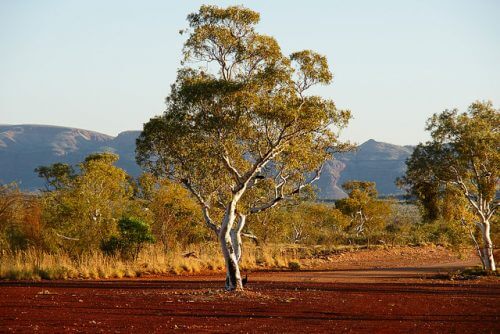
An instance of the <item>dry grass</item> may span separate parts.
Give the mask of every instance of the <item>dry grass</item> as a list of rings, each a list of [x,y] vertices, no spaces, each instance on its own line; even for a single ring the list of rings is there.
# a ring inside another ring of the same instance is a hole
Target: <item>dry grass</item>
[[[162,247],[152,246],[144,249],[136,260],[126,261],[118,257],[106,256],[99,252],[82,256],[76,259],[66,254],[49,254],[31,250],[9,254],[4,253],[0,259],[0,279],[21,280],[60,279],[70,279],[81,278],[85,279],[134,277],[155,274],[192,274],[204,271],[224,271],[224,263],[218,243],[208,243],[201,245],[194,245],[185,249],[175,249],[165,252]],[[279,268],[288,268],[289,262],[297,262],[297,252],[289,250],[290,246],[284,245],[271,245],[260,247],[250,244],[246,244],[244,250],[241,265],[241,270],[250,270],[260,268],[274,269]],[[187,252],[194,252],[195,257],[184,257]]]

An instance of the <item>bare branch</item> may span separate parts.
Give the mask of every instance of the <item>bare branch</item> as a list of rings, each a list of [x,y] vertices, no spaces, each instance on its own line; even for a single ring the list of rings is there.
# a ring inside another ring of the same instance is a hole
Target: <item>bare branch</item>
[[[457,170],[454,166],[451,166],[452,171],[454,171],[456,177],[456,181],[455,182],[461,187],[463,192],[465,196],[469,202],[474,208],[480,216],[484,219],[486,218],[483,212],[476,201],[474,200],[472,195],[469,192],[468,188],[459,174]]]
[[[490,208],[490,211],[487,216],[486,219],[488,222],[491,218],[496,212],[500,204],[499,202],[493,202],[493,206],[494,207]]]
[[[60,234],[56,232],[55,231],[56,236],[57,236],[63,239],[73,241],[78,241],[81,239],[77,238],[67,237],[67,236]]]
[[[316,170],[315,175],[312,179],[305,183],[301,185],[292,192],[292,194],[296,194],[300,192],[302,189],[308,185],[309,185],[316,181],[320,178],[323,166],[323,164],[322,164],[319,169]]]
[[[481,249],[476,239],[472,230],[467,224],[466,220],[463,218],[461,218],[461,222],[464,227],[469,233],[474,243],[475,247],[484,268],[485,265]]]
[[[225,153],[221,154],[224,164],[238,185],[241,183],[241,176],[239,172],[233,165],[231,162],[227,153]]]
[[[241,233],[241,235],[252,240],[256,245],[259,245],[259,240],[257,236],[256,236],[252,233]]]
[[[290,198],[292,195],[297,194],[305,187],[311,184],[320,178],[321,173],[323,166],[322,164],[321,167],[317,169],[313,178],[306,182],[300,185],[286,195],[283,194],[283,188],[286,182],[286,178],[280,176],[283,181],[276,185],[275,194],[275,198],[263,205],[259,207],[254,207],[250,209],[250,213],[259,213],[274,207],[282,200]]]
[[[205,220],[206,225],[216,233],[218,234],[219,233],[219,229],[215,223],[214,224],[210,216],[209,209],[210,208],[208,204],[198,191],[195,190],[188,179],[184,178],[180,180],[190,192],[195,196],[199,203],[202,208],[202,212]]]
[[[266,153],[262,158],[255,162],[253,166],[242,178],[242,182],[238,191],[245,189],[245,190],[251,185],[256,183],[254,179],[260,172],[276,155],[280,153],[284,148],[278,145],[270,149]]]

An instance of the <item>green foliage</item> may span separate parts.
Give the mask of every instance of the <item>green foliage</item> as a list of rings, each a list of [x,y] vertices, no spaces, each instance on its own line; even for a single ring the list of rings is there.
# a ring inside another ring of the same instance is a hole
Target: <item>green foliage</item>
[[[383,230],[380,231],[379,241],[380,239],[386,244],[394,246],[397,245],[406,245],[414,241],[411,240],[412,232],[417,225],[421,223],[422,220],[421,213],[417,205],[409,203],[393,201],[387,202],[390,207],[390,212],[386,218],[386,224]]]
[[[67,186],[71,181],[71,179],[75,177],[75,173],[73,168],[67,164],[61,163],[55,163],[49,166],[38,166],[35,170],[39,177],[46,179],[46,190],[55,190],[63,188]]]
[[[214,6],[202,6],[199,11],[188,16],[189,28],[182,32],[188,35],[183,49],[185,66],[179,69],[176,81],[172,86],[164,114],[153,118],[146,124],[137,142],[137,162],[156,176],[164,176],[181,183],[192,192],[204,211],[204,219],[212,225],[209,217],[220,218],[233,199],[237,202],[237,209],[244,214],[252,213],[276,206],[281,200],[297,196],[311,175],[335,152],[346,150],[350,146],[340,142],[335,130],[346,127],[351,112],[337,109],[331,100],[307,94],[312,86],[331,83],[332,77],[325,57],[309,50],[294,53],[290,56],[283,55],[276,39],[256,32],[255,27],[259,20],[259,14],[241,6],[222,8]],[[200,62],[208,65],[202,69],[193,66]]]
[[[155,240],[151,232],[151,228],[148,224],[137,218],[130,217],[120,219],[118,223],[118,228],[119,236],[112,236],[108,239],[103,241],[100,248],[107,254],[114,254],[119,251],[123,259],[137,259],[138,256],[145,243],[154,243]]]
[[[348,217],[346,217],[338,210],[326,204],[309,202],[305,202],[298,205],[284,206],[276,210],[268,211],[251,218],[252,231],[259,239],[263,243],[296,243],[310,245],[342,243],[344,236],[344,229],[349,223]]]
[[[152,235],[151,236],[150,226],[146,223],[136,218],[123,218],[119,221],[118,226],[121,238],[126,244],[141,244],[147,242],[151,243],[155,241]]]
[[[79,165],[80,173],[74,176],[66,182],[65,186],[43,194],[42,198],[43,204],[43,219],[52,232],[50,237],[51,243],[68,251],[79,254],[97,249],[103,240],[115,233],[117,226],[117,220],[127,212],[133,204],[132,199],[132,187],[125,171],[112,165],[118,160],[118,156],[110,153],[91,154]],[[63,181],[54,180],[55,184]]]
[[[119,237],[114,235],[112,235],[106,240],[101,241],[100,249],[106,254],[109,255],[116,255],[117,252],[121,251],[122,247],[121,241]]]
[[[2,251],[11,248],[18,248],[20,245],[12,240],[12,235],[17,233],[18,230],[19,232],[18,223],[20,219],[19,214],[19,210],[21,203],[21,194],[15,184],[2,184],[0,187],[0,246]]]
[[[348,194],[348,197],[337,201],[335,205],[342,213],[351,218],[350,230],[357,237],[362,236],[366,237],[369,245],[371,239],[381,233],[388,223],[388,218],[391,213],[391,206],[389,201],[377,199],[378,193],[374,182],[358,181],[351,181],[346,183],[342,186]]]
[[[464,237],[467,233],[463,225],[456,221],[452,222],[441,220],[437,220],[433,221],[414,225],[408,235],[407,244],[421,245],[432,244],[446,246],[456,250],[460,252],[465,247],[469,247],[471,244],[470,239]]]
[[[365,200],[373,199],[378,197],[378,193],[376,189],[376,185],[375,182],[363,181],[348,181],[341,186],[347,193],[350,198],[357,198],[361,200]]]
[[[460,201],[472,212],[477,215],[481,215],[473,203],[486,210],[484,214],[489,215],[499,205],[495,201],[496,192],[498,188],[498,167],[500,163],[500,112],[493,108],[492,102],[474,102],[469,108],[467,113],[460,113],[456,110],[446,110],[440,114],[435,114],[428,120],[427,130],[431,132],[432,140],[425,144],[419,144],[407,162],[408,170],[405,176],[400,182],[414,195],[419,199],[426,209],[426,216],[431,219],[435,219],[443,215],[440,211],[441,206],[449,201],[439,201],[450,194],[456,194],[456,198],[463,197],[469,202]]]
[[[202,223],[203,219],[200,212],[198,204],[191,198],[189,192],[180,185],[165,179],[158,179],[146,174],[141,177],[141,184],[145,187],[149,189],[144,191],[147,195],[146,205],[153,215],[152,229],[154,234],[163,245],[165,250],[183,245],[201,242],[209,238],[208,232]]]
[[[398,186],[406,190],[412,196],[416,197],[421,205],[423,210],[423,218],[427,221],[432,221],[438,219],[440,215],[440,201],[442,197],[442,184],[432,170],[434,166],[439,158],[434,154],[435,146],[431,145],[426,146],[420,143],[413,152],[406,162],[407,166],[407,170],[405,175],[397,180]]]
[[[288,268],[292,271],[299,271],[301,268],[301,266],[299,262],[292,261],[288,263]]]
[[[498,169],[500,165],[500,111],[494,108],[491,102],[476,102],[471,104],[466,113],[460,113],[456,110],[446,110],[439,114],[435,114],[428,120],[426,129],[431,133],[432,140],[424,144],[420,144],[407,162],[407,173],[399,182],[407,187],[410,193],[416,196],[425,209],[425,215],[428,219],[447,220],[452,229],[454,225],[461,224],[464,232],[470,235],[480,254],[481,259],[486,269],[494,269],[493,242],[495,235],[491,236],[491,224],[497,222],[498,218],[497,210],[499,205],[497,198],[500,183]],[[482,241],[482,248],[477,240]],[[482,232],[478,239],[478,231]]]

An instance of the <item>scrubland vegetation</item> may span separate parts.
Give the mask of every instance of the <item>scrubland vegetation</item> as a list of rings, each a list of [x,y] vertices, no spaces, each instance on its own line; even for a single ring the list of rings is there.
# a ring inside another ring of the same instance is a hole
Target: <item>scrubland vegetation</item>
[[[204,271],[223,271],[225,266],[216,237],[204,226],[199,207],[188,191],[178,184],[146,174],[135,180],[113,165],[118,157],[107,153],[91,155],[77,167],[58,164],[38,169],[39,174],[47,180],[46,190],[38,193],[22,193],[14,184],[2,185],[0,196],[0,277],[4,279],[43,279],[136,277],[146,274],[186,274]],[[288,270],[300,270],[302,261],[343,249],[353,250],[360,247],[383,247],[436,244],[455,247],[458,251],[468,249],[471,245],[467,230],[455,213],[456,205],[440,205],[437,219],[429,220],[420,214],[426,210],[414,203],[385,199],[379,201],[373,182],[350,182],[344,185],[349,197],[336,202],[321,203],[313,200],[290,202],[276,209],[253,216],[243,232],[251,237],[244,242],[245,251],[240,266],[242,270],[273,268]]]

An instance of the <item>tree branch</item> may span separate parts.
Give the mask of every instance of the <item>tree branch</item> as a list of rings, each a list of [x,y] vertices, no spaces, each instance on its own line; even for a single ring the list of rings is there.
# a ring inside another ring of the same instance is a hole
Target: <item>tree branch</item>
[[[282,176],[278,176],[283,180],[278,184],[276,185],[275,190],[275,198],[263,205],[259,207],[254,207],[250,209],[250,213],[257,213],[262,212],[271,208],[277,205],[281,201],[290,197],[295,194],[298,194],[305,187],[311,184],[320,178],[323,165],[317,169],[313,178],[306,182],[300,185],[286,195],[283,194],[283,188],[286,182],[287,178]]]
[[[74,238],[65,236],[60,234],[56,232],[55,231],[56,236],[57,236],[63,239],[73,241],[78,241],[81,239],[77,238]]]
[[[189,179],[184,178],[180,180],[190,192],[195,196],[199,203],[202,208],[202,212],[205,220],[206,225],[217,234],[219,233],[219,229],[215,223],[214,224],[210,216],[209,209],[210,208],[208,204],[203,198],[199,192],[194,189],[189,180]]]
[[[256,236],[252,233],[243,233],[245,232],[241,233],[241,235],[252,240],[256,245],[259,245],[259,240],[257,236]]]
[[[485,265],[483,257],[480,246],[479,245],[476,238],[475,237],[473,232],[472,229],[470,229],[466,222],[464,218],[461,218],[461,222],[465,229],[467,229],[475,245],[476,250],[482,263],[484,269],[484,265]]]
[[[480,207],[479,207],[477,202],[473,199],[471,194],[470,194],[468,189],[462,178],[459,174],[457,170],[454,166],[449,167],[453,170],[456,176],[456,180],[455,182],[461,187],[464,194],[467,199],[481,217],[481,218],[485,219],[486,218]]]
[[[486,219],[488,222],[491,218],[496,212],[500,204],[500,203],[496,202],[493,202],[493,206],[490,210],[490,211],[487,216]]]
[[[229,158],[227,154],[227,152],[221,154],[224,164],[235,180],[238,186],[241,182],[241,176],[238,170],[234,167]]]
[[[251,183],[256,181],[253,180],[263,168],[278,154],[284,149],[279,145],[280,141],[277,145],[268,150],[262,158],[255,162],[251,170],[246,173],[242,178],[242,183],[237,191],[248,188]]]

